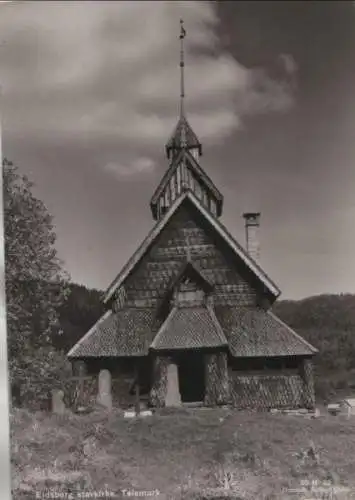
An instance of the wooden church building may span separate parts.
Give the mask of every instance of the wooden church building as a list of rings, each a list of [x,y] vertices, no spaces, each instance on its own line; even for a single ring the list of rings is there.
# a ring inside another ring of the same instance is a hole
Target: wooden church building
[[[136,384],[141,398],[145,398],[153,408],[171,404],[171,385],[175,383],[176,403],[195,403],[212,406],[229,404],[237,407],[253,409],[314,407],[315,401],[312,358],[317,351],[271,312],[271,307],[280,294],[280,290],[258,264],[258,247],[259,213],[244,213],[247,239],[245,250],[231,235],[220,221],[223,211],[223,196],[201,166],[202,145],[186,118],[184,110],[184,29],[181,24],[181,84],[180,117],[166,148],[169,165],[150,201],[150,209],[155,222],[150,232],[108,288],[103,298],[107,311],[90,330],[67,354],[75,370],[95,377],[103,368],[111,371],[113,392],[119,403],[128,400]]]

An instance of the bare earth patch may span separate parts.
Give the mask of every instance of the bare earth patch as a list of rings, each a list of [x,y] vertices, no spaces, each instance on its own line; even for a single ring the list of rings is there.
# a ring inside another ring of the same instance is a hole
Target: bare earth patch
[[[324,416],[313,420],[292,416],[241,412],[224,409],[191,409],[167,413],[161,412],[147,418],[124,420],[120,412],[104,413],[96,412],[89,415],[57,417],[43,413],[31,414],[25,411],[16,411],[11,418],[12,450],[12,471],[14,500],[33,500],[40,491],[62,492],[71,491],[73,499],[80,498],[79,492],[103,494],[103,490],[116,493],[114,498],[129,498],[121,494],[123,490],[139,492],[159,491],[158,499],[202,499],[206,498],[269,499],[308,498],[304,494],[289,491],[312,483],[346,487],[355,491],[355,420],[346,420],[339,417]],[[348,491],[347,496],[338,495],[331,498],[355,498]]]

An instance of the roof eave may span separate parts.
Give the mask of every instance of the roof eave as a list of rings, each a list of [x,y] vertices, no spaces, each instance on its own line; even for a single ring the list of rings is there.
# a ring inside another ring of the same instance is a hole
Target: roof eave
[[[278,322],[282,325],[297,338],[306,346],[308,347],[309,351],[308,355],[314,355],[318,353],[320,351],[302,337],[295,332],[292,328],[283,321],[275,314],[271,311],[268,311],[267,314],[268,314],[272,317]]]
[[[167,352],[176,351],[174,352],[181,351],[185,351],[190,350],[188,351],[199,350],[211,350],[225,348],[223,349],[228,349],[228,343],[225,344],[219,343],[218,344],[205,346],[183,347],[152,347],[152,346],[148,349],[152,352]]]
[[[84,335],[81,339],[79,339],[77,343],[70,349],[66,355],[67,358],[70,359],[75,357],[77,358],[81,356],[75,355],[75,351],[77,351],[83,342],[94,333],[99,324],[100,324],[113,314],[111,310],[109,310],[104,313],[95,323]]]

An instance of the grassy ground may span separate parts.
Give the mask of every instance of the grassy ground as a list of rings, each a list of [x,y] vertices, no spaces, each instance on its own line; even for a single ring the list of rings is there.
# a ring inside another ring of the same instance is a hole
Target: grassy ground
[[[303,417],[241,412],[219,409],[193,409],[162,413],[143,419],[124,420],[119,412],[107,414],[97,412],[84,416],[59,417],[42,413],[32,414],[25,411],[15,411],[11,419],[14,500],[39,498],[38,492],[46,488],[61,494],[63,499],[66,488],[99,494],[104,489],[116,492],[115,498],[125,498],[120,490],[149,491],[160,490],[157,500],[220,498],[211,494],[217,488],[230,485],[235,493],[222,498],[261,499],[316,498],[315,494],[309,495],[291,494],[287,489],[300,487],[303,480],[321,480],[355,488],[355,419],[347,420],[341,417],[324,416],[318,419],[307,419]],[[355,498],[355,496],[333,496],[332,498]],[[70,498],[80,498],[78,493]]]

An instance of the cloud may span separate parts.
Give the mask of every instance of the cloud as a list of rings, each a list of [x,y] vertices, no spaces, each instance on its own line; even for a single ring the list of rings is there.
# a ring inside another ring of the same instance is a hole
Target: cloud
[[[288,75],[294,75],[298,70],[298,66],[294,58],[291,54],[279,54],[279,59],[282,64],[285,71]]]
[[[128,179],[134,177],[138,175],[142,175],[150,173],[156,168],[156,163],[152,159],[145,157],[141,157],[134,160],[129,163],[123,164],[119,164],[115,162],[110,162],[105,165],[104,170],[108,172],[121,179],[123,178]]]
[[[261,69],[246,69],[228,53],[221,50],[216,33],[218,22],[214,3],[200,1],[180,2],[73,2],[20,2],[3,9],[0,21],[0,32],[5,43],[0,47],[1,75],[4,96],[3,109],[6,131],[21,137],[62,138],[84,137],[88,139],[110,138],[124,147],[144,144],[160,148],[167,139],[176,122],[179,91],[179,18],[184,17],[187,32],[186,45],[186,105],[190,121],[202,141],[222,141],[240,127],[245,115],[284,110],[291,106],[293,97],[289,85],[271,78]],[[290,72],[290,56],[281,55],[284,64]]]

